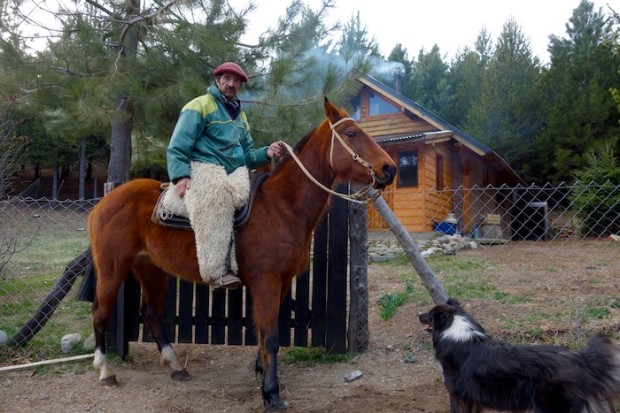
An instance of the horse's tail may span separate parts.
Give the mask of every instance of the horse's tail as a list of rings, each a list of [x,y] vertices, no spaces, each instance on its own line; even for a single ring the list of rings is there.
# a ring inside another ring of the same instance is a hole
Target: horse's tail
[[[96,272],[93,264],[92,253],[90,253],[90,249],[89,247],[90,258],[89,262],[83,274],[83,279],[79,290],[77,293],[76,297],[79,301],[92,302],[94,301],[96,286]]]

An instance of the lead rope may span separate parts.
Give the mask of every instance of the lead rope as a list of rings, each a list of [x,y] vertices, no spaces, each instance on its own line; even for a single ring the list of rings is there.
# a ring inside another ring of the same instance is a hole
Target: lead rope
[[[371,164],[366,161],[357,154],[353,152],[349,146],[344,141],[340,135],[335,131],[335,127],[344,121],[349,120],[353,121],[353,118],[343,118],[332,125],[330,121],[330,127],[332,131],[332,139],[330,149],[330,165],[333,170],[332,161],[332,156],[335,136],[340,142],[354,160],[369,169],[369,176],[373,179],[371,183],[365,186],[353,194],[349,195],[339,193],[328,188],[319,182],[306,168],[294,152],[293,148],[285,142],[281,142],[287,150],[293,159],[308,178],[323,190],[331,194],[354,203],[363,204],[367,203],[375,199],[380,195],[380,191],[376,191],[370,196],[370,192],[375,182],[375,175]]]

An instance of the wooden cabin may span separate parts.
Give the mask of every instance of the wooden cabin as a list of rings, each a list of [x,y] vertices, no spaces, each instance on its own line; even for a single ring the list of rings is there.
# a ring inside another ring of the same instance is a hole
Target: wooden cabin
[[[370,135],[392,156],[398,167],[398,174],[393,184],[384,191],[383,196],[390,207],[409,232],[432,232],[451,212],[459,219],[459,230],[463,232],[472,231],[472,226],[485,214],[494,216],[502,209],[509,208],[502,204],[505,200],[497,199],[497,191],[489,191],[488,197],[480,193],[481,188],[524,183],[509,165],[493,150],[385,84],[369,76],[362,76],[357,79],[361,84],[359,91],[349,102],[352,108],[351,114]],[[371,206],[369,210],[369,229],[374,230],[386,228]],[[479,188],[474,195],[468,188]]]

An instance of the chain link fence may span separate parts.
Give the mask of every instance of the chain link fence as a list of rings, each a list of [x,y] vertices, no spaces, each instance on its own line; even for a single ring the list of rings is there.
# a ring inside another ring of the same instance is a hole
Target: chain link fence
[[[485,284],[497,300],[510,300],[501,294],[509,291],[514,303],[526,312],[527,307],[551,301],[558,314],[543,320],[531,320],[531,326],[545,324],[551,333],[561,331],[570,333],[570,341],[580,340],[592,330],[600,327],[617,335],[619,326],[620,293],[617,280],[620,268],[620,186],[591,183],[540,187],[478,187],[444,191],[433,197],[437,201],[420,212],[428,222],[432,222],[436,233],[413,234],[421,249],[428,249],[442,230],[447,234],[438,250],[444,253],[461,249],[467,253],[457,252],[471,265],[471,260],[484,261],[479,271],[488,274],[487,279],[473,279],[464,290],[453,290],[450,278],[441,278],[445,270],[433,268],[452,295],[477,298],[472,294]],[[93,351],[79,346],[66,353],[61,352],[61,337],[75,332],[85,338],[92,334],[91,304],[77,300],[78,284],[89,263],[86,225],[88,214],[97,200],[64,201],[13,198],[0,201],[0,328],[11,345],[0,346],[0,365],[13,365]],[[370,232],[369,237],[373,249],[373,239],[382,238],[394,243],[388,230]],[[447,263],[453,272],[468,272],[461,260]],[[524,337],[536,333],[534,329],[521,328],[515,333]],[[513,273],[509,283],[502,275]],[[450,211],[440,215],[434,211]]]
[[[77,276],[87,270],[88,259],[84,259],[83,254],[88,248],[86,226],[87,216],[97,200],[64,201],[44,199],[12,198],[0,201],[0,313],[0,329],[7,335],[3,338],[8,344],[0,347],[0,365],[20,364],[88,352],[81,348],[74,348],[65,355],[61,350],[61,338],[68,333],[80,334],[84,339],[92,333],[91,308],[90,303],[75,300],[78,282]],[[76,287],[71,289],[75,281]]]

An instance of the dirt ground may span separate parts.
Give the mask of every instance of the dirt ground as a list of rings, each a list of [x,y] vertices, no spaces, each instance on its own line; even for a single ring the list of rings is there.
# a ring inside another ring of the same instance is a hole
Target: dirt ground
[[[253,374],[254,347],[176,345],[176,349],[193,377],[188,383],[171,381],[167,368],[159,366],[157,350],[155,344],[139,344],[131,343],[131,361],[115,363],[115,368],[119,383],[118,388],[104,388],[98,384],[96,374],[90,366],[90,361],[82,361],[36,374],[31,370],[0,375],[0,412],[172,412],[183,413],[206,412],[263,412],[259,380]],[[447,412],[449,404],[438,365],[434,360],[429,337],[414,315],[430,308],[427,303],[407,302],[387,323],[379,317],[377,298],[384,293],[404,290],[403,274],[388,265],[372,265],[369,270],[370,314],[370,349],[347,363],[323,364],[309,367],[279,363],[279,372],[282,398],[290,404],[289,412]],[[502,336],[499,319],[513,316],[547,306],[558,306],[558,311],[570,311],[566,303],[575,303],[581,299],[612,294],[620,300],[617,276],[620,272],[618,248],[590,249],[584,257],[573,253],[550,262],[554,254],[539,247],[513,251],[510,255],[497,254],[492,249],[461,253],[487,257],[495,263],[489,270],[498,289],[528,296],[528,300],[511,304],[502,304],[496,300],[473,300],[465,303],[467,310],[476,316],[491,334]],[[600,327],[617,335],[620,324],[618,309],[611,306],[612,313]],[[354,381],[345,382],[344,375],[359,369],[364,374]],[[561,334],[565,327],[555,325],[547,327],[551,334]]]

